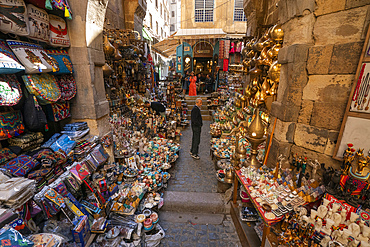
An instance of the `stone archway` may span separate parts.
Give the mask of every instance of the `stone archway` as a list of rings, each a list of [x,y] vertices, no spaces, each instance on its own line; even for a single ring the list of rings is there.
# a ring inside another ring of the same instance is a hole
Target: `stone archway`
[[[75,76],[78,92],[75,99],[72,102],[72,116],[74,121],[86,121],[89,125],[91,134],[97,135],[101,136],[109,132],[108,116],[109,110],[109,105],[105,95],[104,81],[103,76],[102,67],[105,63],[105,59],[103,49],[103,40],[102,35],[105,17],[106,12],[109,0],[71,0],[70,4],[73,11],[73,20],[68,22],[69,28],[69,33],[71,41],[71,46],[69,51],[75,70]]]

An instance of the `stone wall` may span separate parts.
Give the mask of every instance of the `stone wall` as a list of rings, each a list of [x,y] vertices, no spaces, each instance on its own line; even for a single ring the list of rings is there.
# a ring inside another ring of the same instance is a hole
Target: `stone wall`
[[[277,122],[267,165],[274,165],[280,153],[290,157],[294,154],[303,155],[339,169],[340,162],[332,158],[349,95],[354,79],[370,18],[370,1],[352,0],[281,0],[277,2],[273,0],[267,0],[268,12],[264,13],[264,25],[273,24],[277,15],[277,22],[281,23],[285,34],[283,48],[279,51],[278,61],[282,64],[277,101],[271,105],[272,124],[277,117]],[[254,12],[249,10],[251,18]]]

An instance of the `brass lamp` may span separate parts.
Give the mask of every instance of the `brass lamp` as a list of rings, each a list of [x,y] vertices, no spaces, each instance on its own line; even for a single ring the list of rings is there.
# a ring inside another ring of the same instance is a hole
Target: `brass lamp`
[[[266,140],[266,138],[264,135],[265,130],[265,126],[263,122],[259,113],[259,109],[257,108],[256,108],[254,116],[254,118],[251,123],[248,129],[246,137],[251,144],[251,152],[249,161],[251,166],[258,168],[262,165],[261,164],[257,159],[258,151],[258,147],[262,142]]]

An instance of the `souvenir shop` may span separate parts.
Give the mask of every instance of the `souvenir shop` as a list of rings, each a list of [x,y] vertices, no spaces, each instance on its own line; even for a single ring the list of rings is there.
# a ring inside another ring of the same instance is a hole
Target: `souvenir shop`
[[[369,181],[370,171],[368,165],[370,160],[367,143],[359,124],[368,124],[369,115],[356,113],[369,113],[365,106],[367,85],[367,61],[369,54],[361,54],[356,76],[357,80],[352,89],[340,136],[335,150],[336,156],[343,162],[340,170],[331,167],[315,157],[292,155],[292,159],[279,155],[274,167],[267,167],[266,162],[271,151],[271,143],[276,127],[276,120],[271,121],[270,112],[272,102],[276,100],[280,74],[280,66],[277,62],[277,57],[282,44],[284,32],[279,24],[266,29],[260,37],[252,37],[246,42],[242,52],[242,68],[230,66],[229,72],[240,73],[248,81],[241,90],[229,86],[230,91],[221,88],[208,99],[208,107],[212,113],[213,119],[210,132],[212,136],[210,152],[217,170],[216,176],[219,182],[233,189],[232,203],[230,212],[242,246],[359,246],[369,246],[370,228]],[[368,31],[364,49],[368,48],[370,32]]]
[[[69,41],[66,20],[72,18],[73,14],[66,0],[58,1],[47,1],[18,0],[14,1],[0,1],[2,17],[0,28],[0,122],[0,215],[0,241],[3,246],[158,246],[165,233],[158,223],[158,211],[163,204],[162,196],[170,176],[167,170],[172,167],[178,158],[181,127],[188,125],[186,105],[175,92],[179,85],[169,82],[156,88],[153,79],[153,68],[147,44],[141,40],[136,32],[128,30],[104,30],[104,50],[106,62],[103,68],[106,96],[109,102],[111,133],[101,137],[90,135],[88,123],[84,122],[71,122],[70,102],[77,93],[72,63],[68,54]],[[148,100],[158,100],[167,106],[165,115],[157,115],[143,104]],[[110,157],[107,151],[113,150]]]

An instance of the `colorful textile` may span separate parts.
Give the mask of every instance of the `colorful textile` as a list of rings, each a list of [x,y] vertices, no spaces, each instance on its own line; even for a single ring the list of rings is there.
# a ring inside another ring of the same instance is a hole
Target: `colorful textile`
[[[24,71],[26,69],[20,63],[5,41],[4,40],[0,40],[0,74],[11,74],[16,73],[20,71]]]
[[[52,59],[57,66],[55,67],[55,71],[53,71],[53,74],[69,74],[73,73],[73,67],[69,56],[67,51],[61,50],[46,50],[47,53]]]
[[[52,172],[52,169],[50,168],[41,168],[43,169],[36,170],[30,173],[29,173],[27,177],[30,179],[41,178],[47,175]]]
[[[60,121],[71,116],[70,111],[70,105],[68,101],[64,102],[54,103],[50,105],[51,111],[49,109],[48,113],[48,116],[50,121],[56,121],[54,122]],[[49,106],[47,107],[49,108]]]
[[[46,0],[45,7],[50,10],[59,10],[64,12],[64,17],[65,17],[71,20],[72,18],[72,14],[71,9],[69,5],[67,0]]]
[[[47,74],[38,74],[36,75],[26,75],[22,76],[22,78],[26,86],[26,87],[30,94],[34,94],[40,102],[40,103],[45,104],[57,102],[60,98],[61,97],[61,93],[59,88],[55,80],[54,76]]]
[[[51,59],[46,53],[43,49],[42,46],[26,42],[14,40],[7,40],[7,43],[19,60],[25,68],[25,72],[28,74],[43,73],[51,72],[53,67],[52,66],[53,64]]]
[[[22,177],[26,175],[34,168],[39,164],[36,160],[31,157],[27,155],[21,155],[17,157],[8,162],[4,167],[10,173],[14,176]]]
[[[0,14],[2,18],[0,27],[0,31],[7,33],[11,33],[22,36],[26,36],[29,34],[28,29],[28,23],[26,19],[27,17],[27,11],[26,6],[23,0],[10,1],[8,0],[0,0]]]
[[[53,15],[49,15],[50,38],[50,43],[52,46],[59,47],[69,47],[70,45],[70,41],[69,37],[66,23],[63,18]]]
[[[72,99],[76,94],[77,90],[77,86],[74,78],[72,74],[68,74],[70,75],[56,75],[55,77],[61,92],[61,101],[67,101]]]
[[[49,40],[49,16],[47,12],[45,10],[38,8],[31,4],[28,4],[27,7],[28,16],[29,36],[30,38],[44,42],[48,42]]]
[[[18,156],[9,149],[7,148],[1,148],[0,151],[0,164],[2,164],[12,159],[17,157]]]
[[[366,188],[370,185],[366,182],[355,179],[353,179],[352,183],[353,185],[357,185],[357,188],[353,191],[351,195],[360,195],[362,190],[366,187]],[[349,176],[347,175],[342,175],[340,180],[340,184],[342,188],[343,189],[347,180],[348,180]]]
[[[52,150],[48,149],[42,149],[32,156],[34,158],[41,161],[43,159],[48,159],[52,161],[54,164],[56,161],[56,157],[55,159],[54,152]]]
[[[229,62],[228,59],[223,59],[223,71],[228,71],[228,66]]]
[[[22,96],[22,91],[19,83],[15,75],[1,75],[0,73],[0,105],[5,106],[12,106],[17,104],[20,100]]]
[[[10,112],[0,113],[0,140],[4,140],[10,138],[14,136],[18,136],[19,134],[23,133],[24,129],[24,126],[22,121],[22,117],[20,111],[13,111],[15,112]]]

